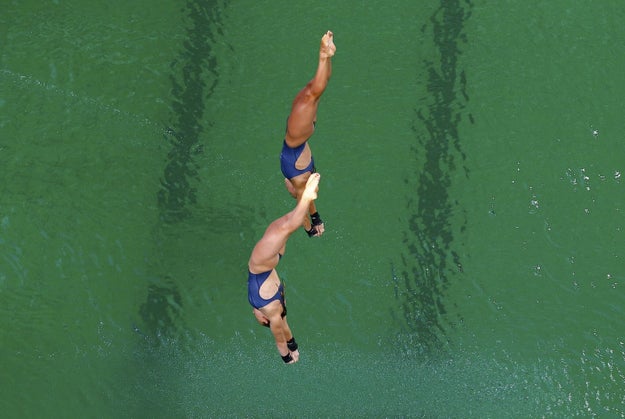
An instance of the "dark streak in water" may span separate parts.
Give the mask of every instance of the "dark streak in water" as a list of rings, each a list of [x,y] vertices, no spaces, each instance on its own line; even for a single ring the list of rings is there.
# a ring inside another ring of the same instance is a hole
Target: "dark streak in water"
[[[226,6],[217,1],[187,1],[184,11],[189,25],[181,55],[171,63],[172,94],[174,99],[172,106],[174,112],[170,126],[164,131],[164,138],[171,145],[157,197],[160,219],[160,224],[157,230],[157,247],[159,251],[157,263],[172,256],[161,248],[167,246],[169,235],[176,232],[175,226],[188,220],[194,213],[194,207],[197,203],[197,185],[199,181],[196,157],[204,152],[200,137],[204,132],[206,101],[213,93],[219,79],[215,54],[212,47],[217,43],[216,36],[221,34],[220,12]],[[176,278],[167,276],[151,278],[149,286],[147,299],[140,309],[140,313],[145,329],[140,331],[145,340],[155,345],[167,340],[176,338],[179,333],[177,327],[182,310],[182,298],[177,287]]]
[[[460,257],[454,249],[454,239],[450,220],[458,211],[457,205],[449,194],[454,172],[461,166],[467,176],[458,128],[461,117],[461,112],[469,98],[466,93],[467,76],[464,70],[458,68],[458,58],[461,52],[459,43],[466,41],[463,27],[471,13],[472,3],[458,0],[442,0],[440,6],[430,18],[430,23],[423,28],[424,32],[431,31],[440,61],[425,61],[424,66],[427,73],[427,84],[428,98],[418,104],[416,114],[418,122],[413,129],[418,144],[414,149],[416,161],[424,161],[423,166],[415,167],[416,191],[409,200],[408,207],[410,213],[409,228],[404,237],[406,250],[402,256],[405,269],[401,278],[396,279],[401,314],[394,314],[401,325],[400,339],[406,353],[422,356],[431,356],[445,348],[445,329],[442,319],[446,312],[445,303],[445,292],[453,276],[462,271]]]
[[[169,224],[182,221],[190,216],[191,208],[196,202],[197,166],[194,157],[203,152],[199,137],[204,130],[202,124],[205,108],[205,99],[211,96],[217,84],[219,77],[216,60],[210,46],[215,43],[214,34],[214,27],[220,27],[217,5],[211,2],[190,2],[187,5],[187,14],[191,23],[181,57],[173,62],[171,75],[174,113],[172,125],[166,130],[165,137],[171,145],[158,198],[158,202],[162,221]]]

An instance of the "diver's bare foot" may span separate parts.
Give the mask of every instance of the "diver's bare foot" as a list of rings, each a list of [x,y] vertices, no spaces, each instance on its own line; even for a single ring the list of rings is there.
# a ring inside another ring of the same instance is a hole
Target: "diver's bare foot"
[[[310,201],[315,200],[317,196],[318,187],[320,179],[320,173],[312,173],[308,179],[306,184],[305,189],[302,195],[302,199]]]
[[[336,47],[333,41],[333,34],[331,31],[327,31],[322,38],[321,42],[320,51],[320,58],[329,58],[335,55]]]

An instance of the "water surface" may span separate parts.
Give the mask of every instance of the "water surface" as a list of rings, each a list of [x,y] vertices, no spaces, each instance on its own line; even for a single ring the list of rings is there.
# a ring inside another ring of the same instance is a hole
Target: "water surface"
[[[76,416],[124,417],[361,416],[456,417],[624,417],[625,343],[620,323],[623,313],[623,155],[621,105],[625,7],[618,2],[504,2],[494,6],[481,1],[399,2],[390,8],[377,2],[316,4],[199,1],[97,5],[58,1],[36,4],[6,2],[0,21],[0,163],[3,189],[0,195],[1,407],[7,417]],[[294,203],[284,189],[277,159],[292,96],[314,75],[319,38],[329,28],[335,32],[337,48],[333,76],[319,110],[317,131],[310,142],[322,180],[318,205],[327,227],[323,238],[310,240],[300,231],[291,238],[279,272],[287,287],[290,323],[301,346],[301,363],[282,366],[267,330],[257,326],[245,297],[245,269],[250,250],[269,222],[290,210]]]

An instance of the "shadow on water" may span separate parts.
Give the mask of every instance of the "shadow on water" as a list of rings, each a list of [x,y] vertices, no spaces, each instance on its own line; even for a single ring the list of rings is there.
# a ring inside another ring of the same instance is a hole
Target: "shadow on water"
[[[217,84],[219,77],[216,67],[216,59],[211,49],[220,30],[220,17],[221,5],[217,2],[187,1],[185,12],[189,24],[182,54],[171,63],[172,96],[174,100],[172,106],[174,112],[170,126],[164,131],[164,136],[171,148],[168,154],[160,189],[157,195],[159,222],[156,229],[156,239],[158,251],[157,263],[161,263],[169,254],[167,246],[172,234],[176,234],[176,226],[186,221],[192,216],[193,207],[197,202],[197,185],[199,181],[196,159],[203,151],[200,138],[205,128],[203,124],[206,99],[211,96]],[[142,335],[151,343],[155,345],[177,337],[176,324],[182,310],[182,299],[176,283],[176,279],[168,275],[164,277],[153,277],[149,286],[147,300],[141,307],[140,314],[143,321]]]
[[[193,230],[188,225],[196,215],[198,203],[197,197],[200,180],[198,173],[198,159],[204,151],[201,143],[209,116],[205,114],[208,99],[212,96],[219,79],[213,47],[221,33],[221,14],[225,6],[222,2],[189,0],[182,11],[188,24],[182,52],[171,64],[172,102],[173,113],[168,127],[164,132],[164,137],[170,148],[157,196],[159,218],[155,230],[154,252],[148,261],[149,267],[147,298],[140,308],[139,313],[142,323],[134,328],[144,344],[143,351],[137,354],[143,373],[138,378],[137,386],[146,394],[136,407],[143,415],[151,413],[161,415],[167,412],[175,415],[176,405],[169,402],[175,395],[174,371],[169,370],[170,360],[177,357],[187,333],[184,326],[182,280],[178,275],[177,267],[183,265],[179,260],[188,252],[182,247],[193,238],[183,236]]]
[[[459,255],[454,249],[452,221],[457,205],[450,193],[453,174],[461,166],[467,175],[458,129],[462,110],[468,99],[465,91],[466,77],[464,70],[458,68],[458,58],[461,53],[460,44],[466,40],[463,31],[466,20],[470,17],[472,5],[469,1],[450,1],[444,0],[430,18],[430,24],[423,27],[422,31],[426,34],[431,31],[439,62],[427,59],[423,64],[427,73],[427,85],[428,98],[417,104],[417,122],[413,128],[416,140],[415,161],[424,163],[415,165],[415,181],[409,179],[407,184],[415,184],[415,194],[409,198],[407,206],[410,214],[409,229],[405,233],[404,242],[406,249],[402,256],[404,266],[401,281],[397,277],[397,272],[393,272],[401,313],[393,313],[401,326],[400,340],[405,346],[406,353],[426,357],[445,348],[445,330],[441,318],[446,312],[444,301],[445,293],[453,276],[463,271]]]

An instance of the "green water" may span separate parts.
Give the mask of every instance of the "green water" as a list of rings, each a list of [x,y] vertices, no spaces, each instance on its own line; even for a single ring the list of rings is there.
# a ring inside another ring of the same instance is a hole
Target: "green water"
[[[624,252],[625,209],[623,128],[625,4],[615,1],[522,1],[333,2],[106,2],[0,2],[0,412],[9,417],[625,417]],[[278,271],[288,287],[289,322],[302,348],[298,365],[282,365],[268,330],[257,325],[246,299],[246,266],[250,251],[268,224],[295,204],[284,189],[278,161],[285,120],[295,93],[313,76],[320,36],[328,29],[334,30],[337,49],[332,80],[322,100],[312,147],[322,180],[317,206],[327,225],[322,239],[308,239],[302,231],[292,237]]]

